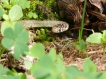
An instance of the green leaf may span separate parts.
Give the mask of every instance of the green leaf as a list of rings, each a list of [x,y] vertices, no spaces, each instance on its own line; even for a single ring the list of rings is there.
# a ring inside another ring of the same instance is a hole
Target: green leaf
[[[97,72],[97,68],[95,64],[88,58],[89,59],[86,59],[83,65],[84,71],[84,72],[89,73],[96,73]]]
[[[9,16],[7,14],[3,14],[3,18],[5,21],[9,21]]]
[[[93,43],[97,43],[98,44],[103,42],[101,42],[102,34],[100,33],[94,33],[90,35],[86,40],[88,42]]]
[[[13,5],[17,5],[18,4],[20,0],[10,0],[10,4]]]
[[[4,77],[0,75],[0,79],[6,79]]]
[[[52,59],[54,62],[56,59],[57,54],[56,56],[56,51],[53,47],[49,52],[48,54]]]
[[[64,72],[65,68],[65,66],[62,59],[59,57],[57,59],[56,65],[58,72],[62,74]]]
[[[86,49],[87,45],[88,44],[85,44],[84,40],[80,40],[78,45],[76,46],[79,50],[83,51],[82,50]]]
[[[26,75],[22,73],[19,73],[18,76],[21,77],[18,79],[27,79]],[[17,76],[17,75],[16,75],[16,76]]]
[[[19,4],[23,9],[31,7],[30,6],[30,1],[24,0],[19,0]]]
[[[52,73],[55,73],[56,69],[55,71],[55,66],[53,61],[52,60],[49,56],[45,55],[46,56],[42,56],[40,60],[39,58],[39,60],[36,64],[35,62],[31,69],[31,72],[37,79],[42,78],[40,79],[46,78],[47,78],[47,77],[52,75]]]
[[[33,72],[32,73],[33,76],[37,78],[35,79],[44,79],[49,76],[50,76],[50,72],[46,69],[42,68],[39,68]]]
[[[30,55],[36,58],[36,57],[39,58],[40,58],[45,55],[45,51],[44,46],[40,43],[36,43],[38,44],[34,44],[31,48],[30,51]]]
[[[103,71],[102,78],[100,79],[106,79],[106,70],[104,73]]]
[[[22,24],[20,23],[16,23],[15,26],[14,30],[15,32],[14,36],[17,37],[23,38],[24,37],[20,37],[20,33],[22,33],[23,33],[24,29],[23,31],[24,28]],[[29,38],[24,38],[27,39]],[[21,34],[21,35],[22,35],[23,34]],[[26,34],[25,33],[25,35],[26,35]]]
[[[21,23],[17,23],[15,24],[14,33],[14,37],[15,37],[17,42],[22,43],[27,43],[29,40],[28,31],[26,30],[24,30],[23,25]]]
[[[21,23],[15,23],[14,28],[13,27],[9,27],[9,25],[7,29],[6,27],[1,29],[5,30],[3,31],[4,37],[2,40],[2,45],[6,48],[8,49],[12,47],[13,45],[14,47],[14,57],[18,59],[21,55],[26,55],[27,54],[29,50],[27,45],[25,44],[28,42],[29,38],[28,31],[26,31],[23,27]],[[5,25],[10,24],[6,22],[2,25]]]
[[[38,18],[38,15],[35,13],[33,13],[33,17],[34,19]]]
[[[104,30],[102,35],[102,39],[101,39],[103,43],[106,43],[106,30]]]
[[[18,76],[13,76],[9,75],[4,79],[20,79],[20,77]]]
[[[43,67],[43,68],[50,69],[50,70],[54,68],[54,63],[52,59],[51,58],[51,57],[45,55],[39,60],[38,64],[39,62],[39,65]]]
[[[32,12],[29,12],[28,15],[29,18],[32,18]]]
[[[9,28],[5,29],[4,33],[4,37],[7,37],[2,39],[2,44],[5,48],[9,49],[13,46],[14,42],[14,33],[12,29],[8,27]]]
[[[9,70],[7,68],[3,68],[3,67],[0,63],[0,75],[6,75]]]
[[[15,5],[10,9],[9,13],[9,17],[11,21],[17,21],[18,20],[23,16],[22,9],[19,5]]]
[[[18,5],[22,7],[22,9],[29,8],[30,6],[30,1],[26,0],[12,0],[9,2],[13,5]]]
[[[15,43],[14,54],[15,58],[18,58],[22,55],[26,55],[27,54],[29,50],[27,45],[26,44],[28,41],[29,40],[28,31],[24,30],[22,24],[20,23],[16,23],[14,27],[14,36],[15,38],[14,43],[15,41],[14,45]]]
[[[3,8],[0,6],[0,21],[2,19],[4,12]]]
[[[15,39],[14,34],[14,32],[11,27],[7,27],[9,28],[5,29],[4,33],[4,37],[6,37],[10,39],[14,39],[13,40]]]
[[[4,2],[3,7],[6,8],[11,9],[11,5],[9,5],[9,3]]]
[[[80,73],[80,72],[76,66],[70,66],[66,68],[65,74],[67,79],[73,79],[79,75]]]
[[[1,0],[3,3],[3,7],[6,8],[10,9],[11,7],[10,3],[9,5],[9,0]]]
[[[5,33],[6,29],[11,28],[13,28],[13,27],[15,23],[16,22],[9,23],[11,22],[5,21],[1,24],[1,32],[4,37],[4,31]],[[13,35],[12,33],[11,37]],[[10,34],[9,31],[8,33]],[[10,30],[11,29],[9,29],[9,30]]]
[[[32,67],[32,63],[29,61],[25,61],[24,64],[26,69],[30,69]]]
[[[29,40],[28,31],[27,30],[23,30],[19,36],[18,36],[16,40],[19,42],[22,42],[27,43]],[[23,37],[24,37],[24,38],[23,39]]]
[[[14,42],[14,40],[7,38],[3,38],[2,40],[2,44],[5,48],[9,49],[13,46]]]
[[[1,2],[7,2],[8,4],[8,0],[1,0]]]
[[[29,18],[33,18],[36,19],[38,17],[36,13],[30,12],[29,11],[28,16]]]
[[[17,60],[22,54],[24,56],[28,53],[29,49],[27,45],[23,43],[16,42],[14,50],[14,56]]]

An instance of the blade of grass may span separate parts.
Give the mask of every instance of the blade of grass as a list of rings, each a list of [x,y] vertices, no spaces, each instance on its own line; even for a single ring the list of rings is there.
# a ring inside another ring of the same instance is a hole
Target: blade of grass
[[[5,49],[6,48],[2,47],[1,43],[0,45],[1,49],[0,50],[0,56],[4,53]]]
[[[79,28],[79,41],[83,40],[82,39],[82,35],[84,26],[84,19],[86,10],[86,6],[87,0],[84,0],[84,6],[82,15],[81,28],[80,30]]]

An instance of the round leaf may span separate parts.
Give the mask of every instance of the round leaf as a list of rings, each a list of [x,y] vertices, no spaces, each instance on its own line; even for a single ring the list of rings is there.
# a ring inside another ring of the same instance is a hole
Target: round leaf
[[[9,17],[11,21],[17,21],[18,20],[23,16],[22,9],[19,5],[15,5],[10,9],[9,13]]]
[[[45,52],[44,46],[40,43],[36,43],[38,44],[33,45],[31,49],[30,50],[31,53],[29,54],[32,56],[36,58],[36,57],[39,58],[43,56],[44,56]]]
[[[14,43],[14,40],[7,38],[3,38],[2,40],[2,44],[5,48],[10,49]]]
[[[103,42],[101,42],[102,34],[100,33],[94,33],[90,35],[86,40],[88,42],[93,43],[97,43],[98,44]]]
[[[14,22],[10,23],[11,22],[4,21],[1,26],[1,32],[4,37],[4,33],[8,27],[9,29],[10,27],[13,28],[14,24]],[[9,33],[9,32],[8,31],[8,33]]]
[[[14,52],[14,56],[17,60],[20,56],[24,55],[24,56],[29,52],[29,48],[28,47],[26,44],[17,42],[15,45]]]

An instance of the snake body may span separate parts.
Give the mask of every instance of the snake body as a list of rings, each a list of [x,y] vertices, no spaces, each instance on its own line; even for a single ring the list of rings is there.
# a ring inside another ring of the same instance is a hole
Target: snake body
[[[31,26],[32,28],[35,27],[33,28],[38,27],[45,27],[52,28],[52,32],[55,33],[60,33],[65,31],[68,30],[69,26],[69,24],[63,21],[49,20],[42,21],[34,20],[20,20],[22,21],[18,21],[20,22],[26,27],[30,28]]]
[[[69,26],[69,24],[68,23],[63,21],[49,20],[40,21],[38,20],[22,20],[18,21],[18,22],[22,23],[24,27],[29,28],[34,28],[45,27],[52,28],[52,32],[55,33],[60,33],[65,31],[68,30]],[[0,23],[0,27],[2,23],[2,22],[1,20]]]

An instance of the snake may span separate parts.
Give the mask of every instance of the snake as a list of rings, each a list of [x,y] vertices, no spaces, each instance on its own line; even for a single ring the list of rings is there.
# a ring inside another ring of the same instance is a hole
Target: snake
[[[69,26],[69,24],[67,22],[55,20],[46,20],[42,21],[38,20],[22,20],[18,21],[18,22],[22,23],[24,27],[29,28],[36,28],[43,27],[52,28],[51,32],[52,31],[54,33],[60,33],[68,30]],[[0,21],[0,26],[2,22],[3,21]]]

